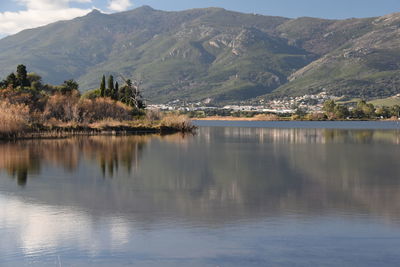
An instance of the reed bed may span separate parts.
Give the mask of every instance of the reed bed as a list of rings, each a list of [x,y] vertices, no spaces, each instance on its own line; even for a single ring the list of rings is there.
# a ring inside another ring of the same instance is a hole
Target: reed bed
[[[161,119],[160,124],[161,127],[166,127],[176,129],[182,132],[193,132],[196,128],[193,124],[191,120],[185,115],[169,114],[167,114]]]
[[[29,111],[29,107],[23,104],[13,104],[7,101],[0,101],[0,137],[7,138],[16,137],[25,133],[29,128],[29,122],[31,118]]]

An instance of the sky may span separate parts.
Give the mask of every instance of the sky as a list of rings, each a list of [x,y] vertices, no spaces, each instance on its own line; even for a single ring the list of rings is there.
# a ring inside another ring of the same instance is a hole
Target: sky
[[[245,0],[140,0],[0,0],[0,38],[16,33],[24,29],[39,27],[60,20],[66,20],[85,15],[95,8],[105,13],[111,13],[124,11],[145,5],[148,5],[156,9],[165,10],[183,10],[192,8],[215,7],[221,7],[227,9],[241,12],[288,17],[293,18],[305,16],[335,19],[339,19],[357,17],[368,17],[379,16],[400,11],[400,0]]]

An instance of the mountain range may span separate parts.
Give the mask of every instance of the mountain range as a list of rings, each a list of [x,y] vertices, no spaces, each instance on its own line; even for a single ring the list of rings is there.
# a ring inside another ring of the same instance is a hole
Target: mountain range
[[[45,82],[57,84],[71,78],[78,80],[82,91],[98,88],[102,74],[136,79],[142,81],[142,89],[146,98],[154,102],[165,102],[176,99],[199,101],[207,99],[217,102],[231,102],[268,97],[291,96],[326,91],[330,94],[369,98],[383,98],[400,92],[400,12],[380,17],[359,19],[331,20],[305,17],[293,19],[234,12],[219,8],[196,9],[174,12],[155,10],[147,5],[133,10],[112,14],[104,14],[95,10],[85,16],[66,21],[61,21],[37,28],[26,30],[0,40],[0,77],[4,77],[16,68],[17,64],[26,64],[28,69],[42,76]]]

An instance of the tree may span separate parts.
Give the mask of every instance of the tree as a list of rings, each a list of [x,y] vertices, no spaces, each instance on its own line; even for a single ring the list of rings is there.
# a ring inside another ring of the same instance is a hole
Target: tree
[[[98,88],[96,89],[94,89],[86,91],[82,96],[83,99],[95,99],[99,97],[100,97],[100,89]]]
[[[106,86],[105,83],[106,83],[105,80],[105,75],[103,75],[102,78],[100,86],[100,95],[101,97],[105,97]]]
[[[123,99],[122,97],[121,101],[130,106],[133,107],[138,110],[145,108],[144,100],[141,94],[140,86],[140,82],[135,80],[133,82],[129,79],[127,80],[123,79],[125,80],[125,84],[123,88],[124,94],[125,92]]]
[[[7,81],[6,80],[2,80],[1,82],[0,80],[0,88],[6,88],[7,86]]]
[[[17,74],[16,76],[18,85],[23,87],[30,86],[30,82],[29,82],[27,73],[26,66],[21,64],[17,66]]]
[[[304,108],[298,107],[297,108],[295,112],[295,115],[298,115],[300,117],[304,117],[307,113],[307,112]]]
[[[119,96],[119,83],[117,82],[116,81],[115,85],[113,97],[114,100],[118,100]]]
[[[35,91],[40,91],[42,88],[42,84],[40,82],[34,81],[35,82],[31,82],[31,89]]]
[[[42,77],[39,75],[33,72],[31,73],[29,73],[27,74],[27,78],[31,84],[33,82],[38,82],[42,83]]]
[[[352,116],[355,118],[364,118],[365,116],[364,112],[363,111],[363,105],[364,105],[367,103],[363,100],[362,100],[358,102],[356,106],[352,111]]]
[[[17,78],[15,74],[13,73],[12,73],[8,75],[6,79],[7,86],[11,86],[10,85],[14,88],[17,86],[18,86]]]
[[[349,112],[348,108],[346,106],[342,105],[336,105],[334,109],[334,114],[335,118],[339,119],[343,119],[348,117],[350,113]]]
[[[375,112],[377,116],[384,118],[386,118],[390,117],[390,113],[391,113],[389,108],[385,106],[380,106],[382,107],[377,108]]]
[[[400,107],[399,105],[396,105],[392,106],[390,110],[390,114],[391,116],[400,117]]]
[[[28,73],[27,79],[29,80],[30,84],[32,90],[39,91],[42,89],[43,89],[42,78],[42,77],[35,73]]]
[[[129,79],[125,81],[125,86],[124,84],[123,91],[124,93],[122,99],[121,97],[121,101],[128,105],[129,105],[131,95],[131,91],[132,83],[130,79]]]
[[[327,118],[329,119],[333,119],[335,116],[335,112],[336,104],[334,100],[331,99],[324,102],[322,110],[324,111]]]
[[[119,88],[118,95],[118,100],[122,102],[124,102],[125,98],[125,92],[126,86],[121,86],[123,87]]]
[[[61,86],[61,93],[63,94],[67,94],[72,92],[73,91],[77,91],[79,87],[78,83],[75,80],[71,79],[70,80],[64,81],[64,82]]]
[[[106,94],[107,97],[111,97],[113,96],[115,92],[114,91],[114,78],[111,74],[108,79],[108,85],[107,89]]]
[[[364,100],[358,101],[356,109],[362,117],[370,118],[375,116],[375,109],[373,104],[369,104]]]
[[[323,107],[323,111],[325,111],[327,113],[333,113],[335,109],[335,107],[336,105],[334,100],[328,100],[324,102]]]

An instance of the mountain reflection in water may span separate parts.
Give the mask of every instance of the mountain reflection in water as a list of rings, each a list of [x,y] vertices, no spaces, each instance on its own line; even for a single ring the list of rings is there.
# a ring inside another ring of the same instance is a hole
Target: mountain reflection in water
[[[325,266],[357,266],[396,265],[400,259],[400,197],[399,132],[395,130],[358,130],[201,127],[197,135],[98,137],[85,137],[56,140],[27,140],[0,144],[0,266],[7,266],[223,266],[314,265]]]
[[[184,136],[180,135],[164,136],[88,137],[57,140],[34,140],[0,144],[0,165],[3,175],[17,180],[17,185],[25,187],[23,192],[8,184],[10,190],[16,190],[17,194],[27,194],[34,200],[59,205],[72,205],[95,211],[128,213],[139,217],[176,216],[188,219],[218,222],[249,216],[270,216],[293,211],[299,214],[310,214],[327,213],[337,210],[348,213],[358,212],[383,216],[388,219],[398,219],[400,212],[400,168],[398,163],[399,149],[399,131],[308,129],[202,128],[198,136]],[[47,190],[29,190],[30,183],[41,186]],[[114,181],[105,182],[106,178]]]

